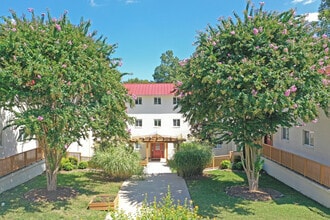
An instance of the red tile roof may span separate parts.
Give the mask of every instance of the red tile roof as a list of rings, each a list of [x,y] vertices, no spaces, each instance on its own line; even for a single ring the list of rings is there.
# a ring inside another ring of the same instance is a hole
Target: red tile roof
[[[124,85],[128,91],[129,94],[134,95],[142,95],[146,96],[150,95],[172,95],[175,88],[175,85],[171,83],[146,83],[142,84],[134,83],[126,83],[128,84],[124,84]]]

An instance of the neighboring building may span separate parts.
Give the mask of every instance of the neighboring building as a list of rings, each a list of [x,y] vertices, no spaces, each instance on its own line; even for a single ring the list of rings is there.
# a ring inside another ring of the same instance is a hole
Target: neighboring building
[[[23,142],[22,130],[18,128],[19,129],[14,129],[13,127],[9,127],[4,130],[3,130],[7,125],[8,121],[11,120],[12,114],[1,109],[0,110],[0,159],[8,157],[17,154],[34,149],[37,147],[36,141],[33,141]]]
[[[134,117],[134,125],[130,125],[129,127],[131,134],[131,141],[134,143],[135,149],[141,153],[143,159],[152,160],[166,160],[172,158],[173,155],[178,144],[188,139],[189,132],[189,126],[178,109],[174,110],[174,108],[179,101],[179,98],[174,95],[175,85],[171,83],[148,83],[144,84],[123,84],[127,89],[129,94],[135,99],[135,106],[131,108],[129,106],[127,112],[131,117]]]
[[[290,152],[300,156],[317,162],[325,165],[330,166],[330,118],[326,117],[324,111],[320,111],[320,117],[316,120],[305,125],[304,124],[298,127],[294,127],[288,128],[281,127],[278,131],[273,137],[273,146],[282,150]]]

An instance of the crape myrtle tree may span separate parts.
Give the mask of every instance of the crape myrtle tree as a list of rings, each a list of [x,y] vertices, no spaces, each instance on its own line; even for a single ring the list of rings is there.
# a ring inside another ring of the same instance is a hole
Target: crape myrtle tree
[[[280,13],[263,11],[263,2],[257,10],[248,3],[242,17],[234,13],[235,21],[231,18],[219,19],[219,23],[214,27],[210,26],[203,32],[199,33],[196,44],[196,50],[190,59],[186,61],[184,68],[186,79],[182,82],[177,82],[177,94],[181,96],[180,105],[181,111],[201,138],[214,141],[234,141],[243,152],[242,162],[248,179],[250,192],[258,189],[259,172],[262,168],[261,151],[262,138],[266,135],[275,133],[280,126],[289,127],[317,119],[321,108],[327,111],[329,99],[329,77],[325,70],[328,62],[329,38],[325,35],[318,37],[313,33],[314,29],[307,24],[303,17],[296,16],[293,10]]]
[[[47,190],[51,191],[57,189],[57,174],[60,162],[70,144],[88,137],[91,131],[96,140],[112,140],[129,137],[125,125],[131,119],[127,116],[125,103],[132,102],[121,82],[121,74],[115,69],[120,63],[120,59],[111,58],[117,45],[108,45],[105,38],[101,37],[96,38],[96,32],[89,33],[90,22],[81,21],[78,25],[71,24],[66,12],[58,19],[52,18],[49,12],[40,16],[36,16],[32,8],[27,10],[31,13],[31,18],[19,17],[12,11],[10,17],[3,17],[0,26],[0,106],[14,115],[13,119],[8,125],[23,128],[25,139],[37,139],[39,147],[44,149],[46,164]]]

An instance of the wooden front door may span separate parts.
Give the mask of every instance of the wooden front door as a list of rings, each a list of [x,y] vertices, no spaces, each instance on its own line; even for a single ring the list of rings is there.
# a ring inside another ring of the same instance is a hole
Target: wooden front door
[[[164,158],[164,143],[152,143],[151,146],[151,155],[152,159],[157,159]]]

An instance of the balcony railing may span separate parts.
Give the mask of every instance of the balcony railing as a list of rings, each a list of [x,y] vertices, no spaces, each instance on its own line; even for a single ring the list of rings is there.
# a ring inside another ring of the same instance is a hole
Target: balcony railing
[[[268,159],[269,159],[302,175],[326,187],[330,188],[330,167],[312,160],[308,159],[286,151],[276,148],[270,145],[264,144],[263,147],[263,156]]]
[[[30,165],[43,159],[44,159],[44,155],[42,150],[41,148],[37,148],[32,150],[31,150],[17,154],[14,155],[3,159],[0,159],[0,177],[6,175],[22,168]]]

